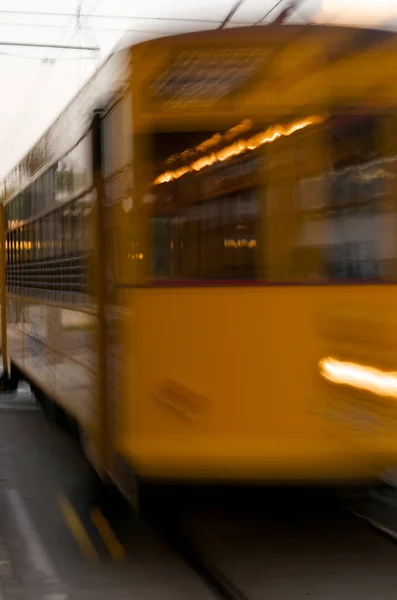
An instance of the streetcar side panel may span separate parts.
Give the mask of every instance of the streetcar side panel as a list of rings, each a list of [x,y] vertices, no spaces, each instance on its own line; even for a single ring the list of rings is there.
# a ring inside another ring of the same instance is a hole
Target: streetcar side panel
[[[10,361],[39,389],[64,406],[82,423],[89,424],[96,400],[95,394],[97,374],[96,343],[96,316],[92,299],[92,284],[90,270],[92,266],[94,204],[90,178],[88,135],[57,166],[57,170],[46,171],[5,206],[5,219],[7,250],[7,338]],[[52,208],[54,200],[60,203],[60,207]]]
[[[99,331],[98,281],[106,278],[106,264],[98,261],[98,226],[98,203],[104,203],[104,198],[99,196],[93,175],[92,154],[92,121],[94,108],[104,109],[129,81],[129,50],[110,57],[23,159],[4,180],[1,190],[5,198],[4,220],[7,267],[6,286],[8,356],[11,367],[12,386],[20,375],[30,382],[39,400],[54,402],[77,424],[86,450],[98,469],[104,469],[104,409],[99,387],[103,377],[99,359],[106,342]]]
[[[185,479],[302,480],[373,478],[396,461],[397,452],[395,436],[396,414],[395,400],[352,388],[333,385],[321,376],[320,363],[329,356],[384,368],[393,364],[397,341],[397,321],[389,291],[381,286],[315,287],[273,287],[249,288],[147,289],[134,295],[134,318],[130,318],[128,355],[135,355],[136,371],[127,373],[123,408],[119,420],[118,450],[140,474],[152,477],[173,477]],[[366,314],[356,314],[364,293],[366,297]],[[386,330],[389,343],[386,352],[382,347]]]

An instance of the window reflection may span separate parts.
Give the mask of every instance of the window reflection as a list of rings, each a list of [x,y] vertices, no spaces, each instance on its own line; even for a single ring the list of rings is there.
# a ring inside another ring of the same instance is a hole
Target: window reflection
[[[151,222],[153,241],[153,273],[159,278],[250,280],[258,276],[259,217],[259,205],[258,176],[261,159],[260,154],[252,153],[247,156],[238,156],[228,161],[216,163],[196,173],[189,173],[179,179],[153,187],[154,201],[154,212]],[[168,155],[176,156],[186,148],[198,146],[206,139],[213,137],[211,133],[156,134],[153,139],[156,165],[159,172],[164,169]],[[165,157],[164,148],[169,153]]]
[[[384,117],[356,115],[334,115],[321,123],[317,122],[288,136],[280,136],[260,151],[242,152],[222,161],[212,160],[196,173],[189,168],[203,140],[222,142],[223,136],[208,132],[184,132],[155,134],[152,138],[152,146],[155,184],[150,191],[153,211],[151,222],[153,241],[152,274],[159,279],[260,279],[280,282],[371,281],[397,275],[397,214],[395,197],[397,156],[392,153],[393,143],[386,148],[381,139],[387,123]],[[222,155],[222,149],[216,149],[217,157]],[[170,173],[171,160],[173,177],[163,174]]]
[[[93,199],[91,193],[19,226],[7,232],[7,282],[8,292],[45,297],[52,293],[51,298],[72,302],[91,290],[89,264],[92,241],[90,236],[91,226],[90,222]]]
[[[297,189],[299,226],[295,249],[301,261],[300,276],[307,278],[315,277],[336,280],[378,279],[382,274],[381,240],[382,236],[382,199],[386,191],[384,172],[379,167],[386,159],[381,160],[378,120],[373,118],[350,118],[332,118],[327,125],[327,132],[329,153],[328,168],[314,177],[301,178]]]

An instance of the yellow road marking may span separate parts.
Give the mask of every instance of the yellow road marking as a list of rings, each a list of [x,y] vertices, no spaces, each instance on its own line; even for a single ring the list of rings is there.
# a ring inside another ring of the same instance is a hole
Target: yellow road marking
[[[91,509],[91,518],[102,538],[109,552],[114,559],[121,559],[125,555],[125,551],[123,547],[118,540],[116,536],[105,518],[99,508],[95,507]]]
[[[59,499],[59,505],[65,519],[70,529],[78,543],[84,555],[89,558],[98,558],[98,553],[82,523],[72,506],[65,496],[61,496]]]

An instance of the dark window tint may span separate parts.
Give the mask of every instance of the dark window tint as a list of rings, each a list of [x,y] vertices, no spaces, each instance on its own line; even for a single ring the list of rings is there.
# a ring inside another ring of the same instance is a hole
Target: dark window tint
[[[258,278],[259,237],[259,205],[258,176],[262,159],[260,154],[252,152],[223,161],[215,161],[204,168],[186,174],[174,181],[153,186],[154,209],[151,224],[153,240],[153,261],[152,272],[158,278],[213,280],[221,279],[248,280]],[[195,147],[214,135],[209,133],[184,133],[153,135],[153,153],[156,177],[167,170],[183,169],[186,164],[212,155],[206,148],[196,154],[187,152],[180,156],[187,149]],[[218,150],[226,148],[227,142],[220,142]]]
[[[383,201],[387,188],[387,176],[390,166],[382,151],[380,141],[380,118],[336,117],[328,122],[326,131],[329,156],[323,172],[301,177],[298,186],[298,226],[294,245],[297,259],[301,261],[301,274],[305,279],[320,278],[335,280],[365,280],[378,278],[382,275],[384,252],[382,257],[382,229],[385,223]]]

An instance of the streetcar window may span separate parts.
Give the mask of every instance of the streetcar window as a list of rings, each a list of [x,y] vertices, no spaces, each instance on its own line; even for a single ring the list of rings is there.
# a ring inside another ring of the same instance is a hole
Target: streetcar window
[[[51,242],[53,238],[52,233],[52,223],[51,214],[50,214],[43,217],[43,226],[42,233],[43,231],[44,251],[44,257],[47,258],[51,257]]]
[[[32,214],[34,215],[38,214],[44,210],[47,205],[48,185],[48,172],[45,172],[37,181],[37,196],[35,202],[32,201]]]
[[[15,266],[17,257],[16,254],[16,230],[14,230],[11,234],[11,247],[12,251],[11,256],[11,261]]]
[[[27,225],[26,246],[26,257],[29,262],[33,257],[34,253],[33,249],[34,247],[34,223],[30,223]]]
[[[62,215],[61,210],[57,209],[59,210],[54,211],[53,216],[54,221],[53,225],[54,241],[54,256],[58,256],[62,255],[63,234],[62,229]]]
[[[36,180],[33,184],[31,190],[31,198],[32,214],[36,214],[42,211],[45,205],[44,198],[46,178],[45,174]]]
[[[123,143],[125,132],[124,134],[123,121],[123,106],[121,102],[118,102],[106,116],[104,120],[103,126],[104,142],[103,140],[104,156],[104,173],[106,178],[112,176],[124,166],[126,158],[123,154]]]
[[[38,186],[38,181],[35,181],[30,187],[30,201],[33,215],[37,212],[37,207],[39,206],[41,194],[39,193]],[[22,193],[24,196],[27,191],[27,188],[24,193],[23,191]]]
[[[18,262],[20,262],[21,263],[25,261],[25,255],[26,233],[26,226],[25,226],[18,228]]]
[[[55,219],[55,214],[56,213],[52,212],[47,215],[46,219],[48,228],[48,251],[47,255],[49,258],[53,258],[55,253],[55,237],[54,233]]]
[[[87,136],[85,136],[72,152],[71,162],[72,161],[74,176],[74,184],[73,193],[79,193],[88,187],[90,181],[89,178],[89,170],[87,160],[89,157],[89,149]]]
[[[5,224],[6,230],[9,229],[10,225],[11,215],[11,204],[9,203],[5,205],[4,213],[5,217]]]
[[[38,261],[41,257],[41,238],[42,240],[41,231],[41,224],[40,220],[38,220],[33,223],[34,235],[34,259]]]
[[[205,280],[251,280],[259,277],[259,192],[258,187],[260,167],[263,159],[260,153],[255,152],[218,163],[193,173],[189,173],[174,181],[153,186],[152,193],[155,200],[151,222],[153,241],[152,271],[155,277],[165,278]],[[169,164],[175,160],[175,168],[183,168],[185,162],[192,159],[189,153],[181,154],[189,148],[195,148],[210,138],[214,138],[215,132],[156,133],[153,137],[153,162],[155,166],[155,176],[170,168]],[[219,149],[227,146],[227,141],[220,142]],[[196,160],[202,156],[199,151]]]
[[[76,253],[79,251],[81,243],[81,211],[78,202],[74,202],[70,205],[71,217],[71,228],[73,233],[71,242],[72,246],[72,253]]]
[[[7,255],[6,253],[7,259],[7,264],[11,264],[11,235],[9,232],[7,235]]]
[[[71,208],[70,204],[65,206],[62,210],[62,223],[63,245],[63,251],[64,257],[72,253],[72,240],[73,238],[71,224]]]
[[[153,245],[151,273],[158,279],[229,280],[251,280],[260,278],[266,281],[293,282],[371,280],[397,275],[397,211],[394,200],[397,159],[392,149],[397,145],[389,142],[388,151],[382,146],[386,119],[382,117],[360,115],[334,116],[267,144],[260,150],[234,152],[220,160],[224,135],[200,132],[158,133],[152,136],[153,185],[150,189],[151,223]]]
[[[327,124],[326,132],[329,151],[329,162],[322,172],[314,176],[301,175],[297,191],[299,209],[297,213],[295,239],[291,237],[291,251],[295,253],[295,264],[300,261],[300,274],[303,279],[358,280],[378,279],[382,273],[382,197],[385,191],[385,169],[381,167],[379,119],[362,117],[333,117]],[[316,203],[309,199],[317,199]]]
[[[26,190],[19,195],[17,203],[19,217],[19,221],[20,220],[24,221],[30,218],[31,214],[31,191],[29,186]]]

